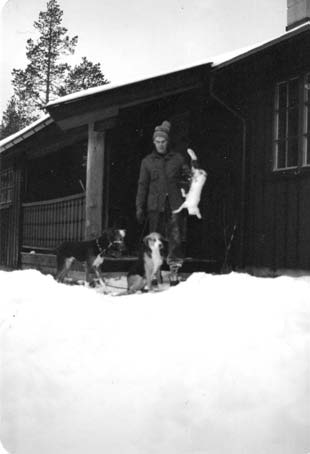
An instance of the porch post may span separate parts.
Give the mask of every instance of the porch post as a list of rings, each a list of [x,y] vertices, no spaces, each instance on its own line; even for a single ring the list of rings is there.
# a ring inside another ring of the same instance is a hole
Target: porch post
[[[95,131],[93,121],[88,126],[88,141],[87,160],[86,183],[86,196],[85,205],[86,209],[85,228],[85,238],[90,239],[100,235],[102,231],[103,188],[104,170],[105,138],[105,131]]]

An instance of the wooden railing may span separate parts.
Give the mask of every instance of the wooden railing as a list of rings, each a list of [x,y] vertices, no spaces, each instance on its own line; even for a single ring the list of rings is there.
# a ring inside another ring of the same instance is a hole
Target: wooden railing
[[[25,249],[53,249],[59,245],[62,241],[69,240],[80,240],[84,239],[85,222],[85,193],[77,195],[45,201],[30,203],[24,203],[22,206],[23,210],[22,247]]]

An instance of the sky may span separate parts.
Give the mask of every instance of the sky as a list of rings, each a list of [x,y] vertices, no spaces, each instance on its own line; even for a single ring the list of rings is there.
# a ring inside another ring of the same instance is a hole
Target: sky
[[[59,0],[60,7],[64,12],[62,25],[68,29],[69,36],[79,35],[79,40],[75,54],[69,62],[76,65],[84,55],[95,63],[100,62],[103,73],[113,83],[124,83],[150,76],[167,72],[207,60],[213,56],[264,41],[285,33],[287,0],[159,0],[155,2],[151,0],[82,0]],[[38,18],[39,12],[46,9],[47,0],[0,0],[1,11],[0,82],[0,112],[4,109],[12,92],[11,83],[11,72],[13,68],[25,68],[27,61],[25,55],[26,40],[31,37],[35,39],[33,23]]]
[[[298,277],[258,278],[243,274],[214,275],[194,272],[186,281],[165,291],[117,297],[103,294],[100,290],[57,283],[52,277],[33,270],[9,272],[0,271],[0,452],[11,454],[142,454],[308,454],[310,450],[310,304],[310,276]],[[108,279],[107,283],[125,287],[125,278]]]

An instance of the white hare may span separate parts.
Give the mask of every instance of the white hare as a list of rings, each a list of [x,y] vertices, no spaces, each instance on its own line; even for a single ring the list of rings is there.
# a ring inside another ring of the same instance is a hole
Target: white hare
[[[178,209],[173,211],[173,213],[179,213],[182,209],[186,208],[189,215],[196,215],[200,220],[202,217],[198,205],[200,201],[202,189],[206,181],[207,177],[207,172],[202,169],[192,167],[191,172],[191,180],[190,187],[188,193],[185,193],[184,188],[181,189],[183,198],[185,196],[185,200],[183,203]],[[195,152],[191,149],[187,149],[187,153],[188,153],[192,161],[198,160]]]

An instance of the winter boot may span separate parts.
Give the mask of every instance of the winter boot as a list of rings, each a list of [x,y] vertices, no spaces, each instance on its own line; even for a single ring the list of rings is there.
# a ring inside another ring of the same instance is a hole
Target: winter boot
[[[170,273],[169,278],[170,286],[175,286],[179,284],[179,278],[178,274],[179,268],[182,266],[179,264],[172,264],[174,265],[170,265]]]
[[[158,281],[156,277],[155,276],[152,280],[152,287],[154,290],[158,290],[159,288]]]

